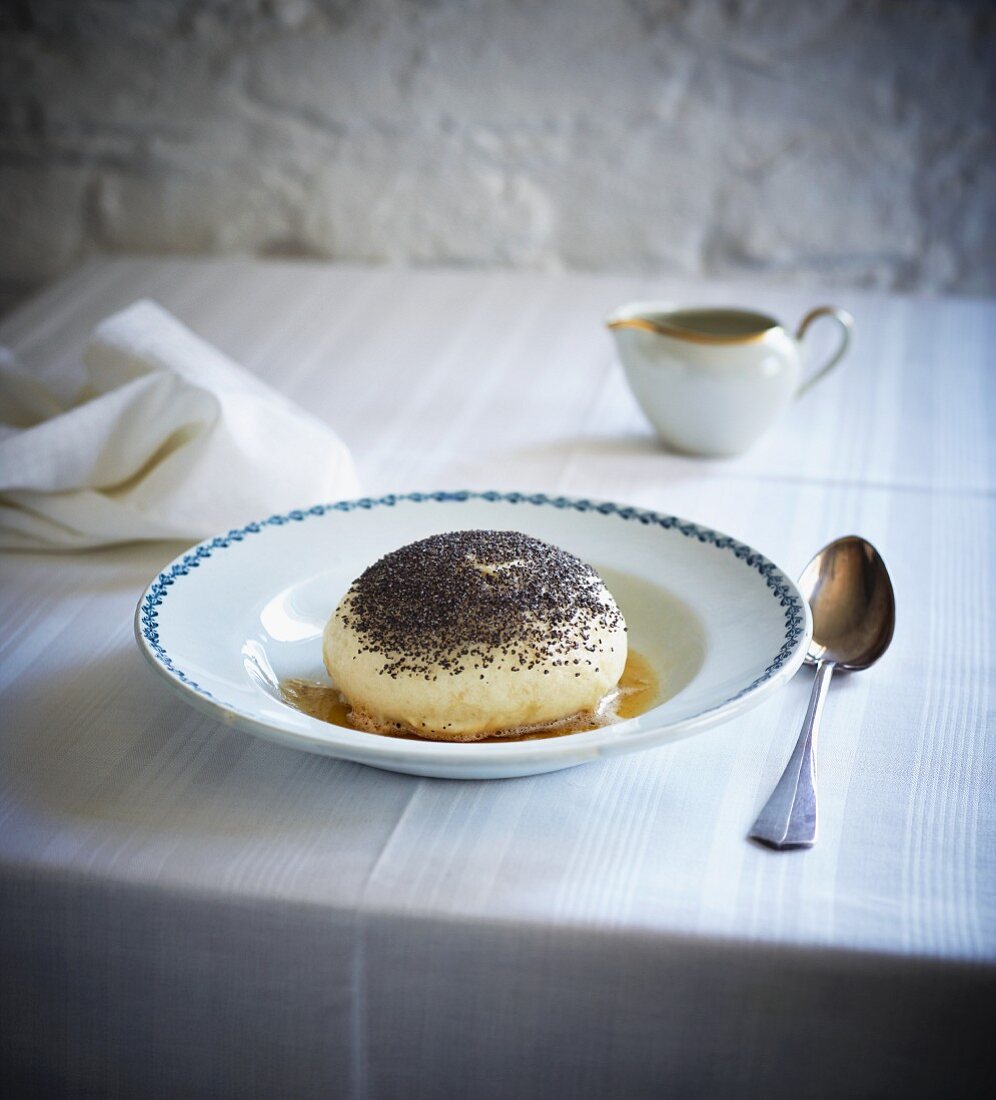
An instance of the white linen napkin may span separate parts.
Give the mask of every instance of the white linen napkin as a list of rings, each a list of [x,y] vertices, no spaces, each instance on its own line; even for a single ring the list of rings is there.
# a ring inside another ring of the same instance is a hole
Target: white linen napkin
[[[145,299],[104,320],[94,330],[83,357],[88,376],[84,388],[69,406],[19,368],[7,349],[0,349],[0,549],[72,549],[149,539],[198,539],[307,504],[355,496],[359,490],[354,465],[346,447],[329,427],[253,377],[155,303]]]

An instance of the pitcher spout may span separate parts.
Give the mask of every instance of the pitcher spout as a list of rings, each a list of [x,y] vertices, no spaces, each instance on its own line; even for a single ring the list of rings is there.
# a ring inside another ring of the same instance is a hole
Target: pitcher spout
[[[610,330],[633,329],[649,332],[660,335],[663,331],[661,326],[645,318],[637,316],[628,316],[624,317],[611,317],[606,320],[606,325]]]

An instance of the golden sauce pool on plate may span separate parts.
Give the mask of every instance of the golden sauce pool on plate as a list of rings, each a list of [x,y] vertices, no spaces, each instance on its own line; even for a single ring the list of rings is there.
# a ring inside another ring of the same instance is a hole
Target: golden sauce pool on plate
[[[615,696],[602,714],[582,716],[547,727],[538,728],[517,736],[490,736],[468,744],[517,742],[554,737],[596,729],[615,721],[636,717],[665,701],[658,678],[649,662],[637,652],[630,650]],[[334,686],[289,677],[279,683],[281,698],[292,707],[316,719],[349,729],[357,729],[350,720],[350,709]],[[402,730],[395,733],[372,734],[419,741],[424,739]]]

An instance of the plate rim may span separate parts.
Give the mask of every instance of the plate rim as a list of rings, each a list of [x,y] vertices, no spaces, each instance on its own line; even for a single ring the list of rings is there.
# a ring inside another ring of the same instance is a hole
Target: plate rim
[[[210,557],[268,528],[284,526],[333,513],[347,513],[407,503],[464,503],[469,502],[525,504],[610,516],[668,529],[730,553],[760,575],[785,612],[783,645],[757,678],[724,701],[681,720],[633,732],[624,742],[604,742],[583,756],[590,759],[640,747],[648,740],[657,741],[662,730],[668,732],[668,742],[718,725],[755,706],[794,675],[804,661],[812,628],[810,607],[792,579],[760,551],[715,529],[666,513],[605,500],[515,491],[439,490],[354,498],[313,505],[268,517],[202,540],[167,563],[141,593],[134,615],[135,638],[144,657],[168,684],[199,711],[226,724],[279,743],[365,763],[372,757],[383,757],[385,763],[406,754],[453,768],[481,763],[528,765],[561,755],[568,743],[580,748],[577,738],[555,738],[521,742],[470,743],[373,738],[361,750],[274,726],[216,697],[183,671],[165,649],[159,637],[158,612],[177,581]],[[626,720],[588,733],[621,730],[636,720]]]

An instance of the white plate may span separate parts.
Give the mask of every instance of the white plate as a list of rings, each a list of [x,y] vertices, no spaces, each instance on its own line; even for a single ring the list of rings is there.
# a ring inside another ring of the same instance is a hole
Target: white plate
[[[409,774],[453,778],[499,778],[541,773],[669,742],[715,725],[749,709],[790,679],[802,662],[811,633],[809,606],[792,581],[761,554],[729,537],[677,518],[615,504],[515,493],[438,492],[340,502],[276,516],[204,542],[169,565],[144,592],[136,613],[136,637],[151,665],[196,708],[231,725],[293,747]],[[630,645],[650,661],[670,698],[642,715],[595,730],[525,742],[462,744],[397,739],[346,729],[312,718],[282,702],[277,685],[283,677],[324,679],[320,637],[325,622],[352,580],[376,559],[399,546],[434,533],[473,528],[514,529],[563,547],[599,568],[628,621]]]

